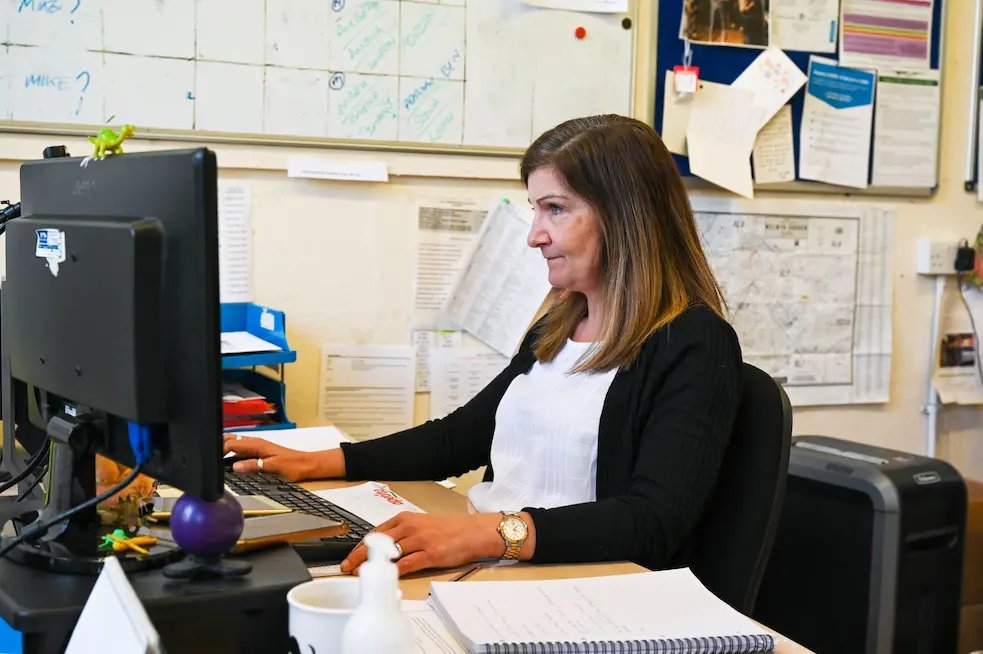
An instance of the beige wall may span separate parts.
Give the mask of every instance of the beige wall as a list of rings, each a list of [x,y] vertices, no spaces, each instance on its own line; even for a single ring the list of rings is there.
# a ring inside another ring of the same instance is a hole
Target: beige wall
[[[299,358],[288,370],[288,413],[302,425],[317,423],[318,348],[321,343],[398,344],[407,343],[415,256],[415,207],[426,198],[458,197],[485,200],[505,195],[524,202],[525,192],[515,180],[515,159],[318,151],[320,155],[387,160],[394,177],[387,185],[290,180],[284,170],[288,156],[312,151],[273,147],[215,145],[224,178],[248,180],[252,188],[256,301],[286,311],[290,343],[298,350]],[[796,410],[795,433],[822,433],[917,452],[922,451],[925,419],[922,413],[933,283],[915,276],[913,266],[916,241],[922,236],[974,236],[983,216],[973,196],[962,191],[972,28],[969,0],[950,0],[945,62],[940,190],[931,200],[887,201],[897,212],[894,249],[894,356],[890,404],[877,406]],[[966,475],[983,477],[983,414],[978,408],[945,408],[940,421],[940,455],[951,459]],[[87,143],[73,138],[0,134],[0,199],[18,197],[17,165],[24,159],[38,157],[44,145],[65,142],[73,154],[87,153]],[[174,144],[139,141],[131,149],[170,147]],[[418,396],[417,417],[426,417],[428,397]]]

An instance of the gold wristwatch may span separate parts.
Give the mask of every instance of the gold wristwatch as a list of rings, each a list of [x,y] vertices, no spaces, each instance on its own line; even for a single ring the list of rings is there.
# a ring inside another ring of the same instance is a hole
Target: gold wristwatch
[[[499,525],[498,530],[506,545],[506,551],[502,558],[505,560],[518,559],[519,552],[528,534],[528,528],[526,524],[519,514],[515,512],[503,512],[503,518]]]

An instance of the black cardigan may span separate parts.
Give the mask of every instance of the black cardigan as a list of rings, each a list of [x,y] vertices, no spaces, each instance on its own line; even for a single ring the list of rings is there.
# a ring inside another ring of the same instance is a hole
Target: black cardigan
[[[596,476],[597,501],[550,509],[527,507],[537,529],[533,563],[566,563],[629,560],[654,570],[685,564],[689,538],[711,496],[732,430],[742,391],[742,357],[736,334],[726,321],[704,307],[692,307],[651,336],[632,365],[619,369],[606,395],[599,422]],[[467,404],[446,417],[381,439],[342,445],[349,480],[442,480],[488,465],[498,403],[515,377],[528,371],[535,361],[532,346],[536,335],[534,326],[505,370]]]

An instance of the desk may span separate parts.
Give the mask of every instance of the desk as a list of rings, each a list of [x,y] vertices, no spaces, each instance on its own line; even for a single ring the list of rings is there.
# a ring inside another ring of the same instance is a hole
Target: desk
[[[618,563],[563,565],[533,565],[521,563],[506,566],[483,569],[468,577],[466,581],[505,581],[588,577],[642,572],[644,568],[631,563]],[[431,514],[451,514],[467,512],[467,501],[464,495],[431,482],[387,482],[395,492]],[[401,582],[404,599],[419,600],[427,598],[431,581],[448,581],[464,568],[460,569],[423,572],[406,577]],[[811,651],[775,633],[779,640],[775,654],[811,654]],[[302,484],[311,491],[353,485],[345,482],[311,482]]]

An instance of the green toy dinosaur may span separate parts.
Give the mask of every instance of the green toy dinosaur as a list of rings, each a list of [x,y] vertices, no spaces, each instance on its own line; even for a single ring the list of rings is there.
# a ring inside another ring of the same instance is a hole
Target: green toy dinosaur
[[[133,125],[122,125],[118,136],[111,128],[105,128],[100,131],[98,135],[94,137],[90,136],[89,139],[95,146],[95,150],[92,156],[96,159],[101,159],[110,154],[123,154],[122,143],[134,134],[135,128]]]

